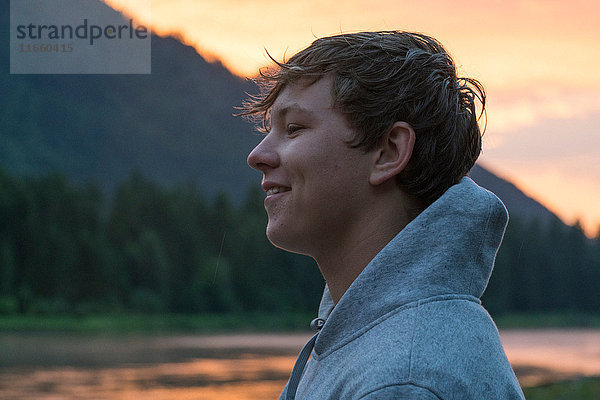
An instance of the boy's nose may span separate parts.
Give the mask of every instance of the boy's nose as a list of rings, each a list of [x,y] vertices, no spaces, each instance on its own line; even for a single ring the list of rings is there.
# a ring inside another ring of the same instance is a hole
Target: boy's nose
[[[267,136],[251,151],[247,158],[248,165],[254,169],[264,172],[265,169],[270,168],[274,168],[278,166],[279,162],[279,157],[276,151],[272,147],[269,141]]]

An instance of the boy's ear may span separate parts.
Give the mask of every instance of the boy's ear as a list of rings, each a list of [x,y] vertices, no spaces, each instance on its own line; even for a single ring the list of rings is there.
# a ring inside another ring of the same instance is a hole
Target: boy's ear
[[[379,185],[396,176],[405,168],[409,161],[414,147],[415,139],[415,133],[412,127],[406,122],[399,121],[394,123],[387,133],[382,139],[380,144],[375,153],[375,161],[371,173],[369,183],[374,186]]]

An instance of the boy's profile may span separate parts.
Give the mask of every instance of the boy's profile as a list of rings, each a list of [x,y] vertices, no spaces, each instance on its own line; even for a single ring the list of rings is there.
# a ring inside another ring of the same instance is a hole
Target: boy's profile
[[[262,187],[266,193],[265,206],[268,215],[267,236],[276,247],[314,257],[326,282],[318,318],[313,324],[318,331],[301,352],[281,399],[523,399],[523,394],[503,350],[496,327],[479,300],[487,284],[507,221],[507,211],[498,198],[466,177],[482,149],[476,104],[486,107],[483,87],[473,79],[458,77],[452,58],[439,42],[423,34],[395,31],[344,34],[318,39],[307,48],[261,74],[262,94],[246,102],[242,115],[261,117],[265,137],[248,157],[248,164],[263,173]]]

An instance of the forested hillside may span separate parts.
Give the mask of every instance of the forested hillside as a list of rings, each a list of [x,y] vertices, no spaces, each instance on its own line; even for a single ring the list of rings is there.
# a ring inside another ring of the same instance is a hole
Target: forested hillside
[[[315,312],[323,285],[323,281],[314,262],[306,257],[290,254],[274,248],[267,241],[264,233],[266,218],[262,203],[263,195],[258,189],[250,190],[241,205],[237,206],[224,194],[209,202],[194,185],[162,188],[136,174],[119,186],[113,199],[102,200],[97,187],[71,184],[58,175],[41,178],[13,178],[2,172],[0,176],[0,279],[0,313],[84,313],[122,310],[148,312],[179,312],[280,311]],[[522,311],[575,310],[595,312],[600,308],[600,240],[589,241],[578,227],[566,228],[556,222],[548,229],[514,216],[510,222],[484,302],[492,313]]]
[[[208,63],[192,48],[171,37],[152,36],[152,75],[29,75],[9,74],[9,17],[7,0],[1,4],[0,42],[3,46],[0,56],[0,163],[7,171],[21,175],[43,175],[58,172],[77,182],[95,181],[105,192],[110,192],[134,171],[139,171],[158,183],[167,186],[190,181],[198,183],[202,190],[213,194],[223,189],[233,196],[242,196],[248,182],[257,176],[245,163],[245,156],[259,139],[249,123],[233,116],[246,93],[255,90],[252,83],[233,75],[219,63]]]
[[[0,267],[0,312],[43,313],[84,313],[122,310],[145,311],[193,312],[313,310],[323,286],[318,270],[308,258],[294,255],[276,249],[267,242],[264,232],[266,220],[262,202],[263,195],[257,189],[249,192],[241,206],[235,206],[227,195],[217,196],[214,201],[207,201],[196,187],[190,185],[164,189],[138,175],[133,176],[118,187],[113,201],[102,200],[98,187],[72,185],[60,176],[24,179],[8,177],[3,171],[0,175]]]

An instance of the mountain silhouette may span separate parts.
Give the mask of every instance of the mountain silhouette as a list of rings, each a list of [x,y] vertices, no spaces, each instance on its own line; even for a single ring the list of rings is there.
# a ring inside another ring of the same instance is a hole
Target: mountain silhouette
[[[537,201],[527,195],[512,183],[499,177],[477,163],[470,172],[470,176],[475,182],[496,194],[503,202],[507,208],[510,215],[515,215],[530,221],[536,219],[545,226],[553,222],[557,222],[563,224],[557,216]]]

